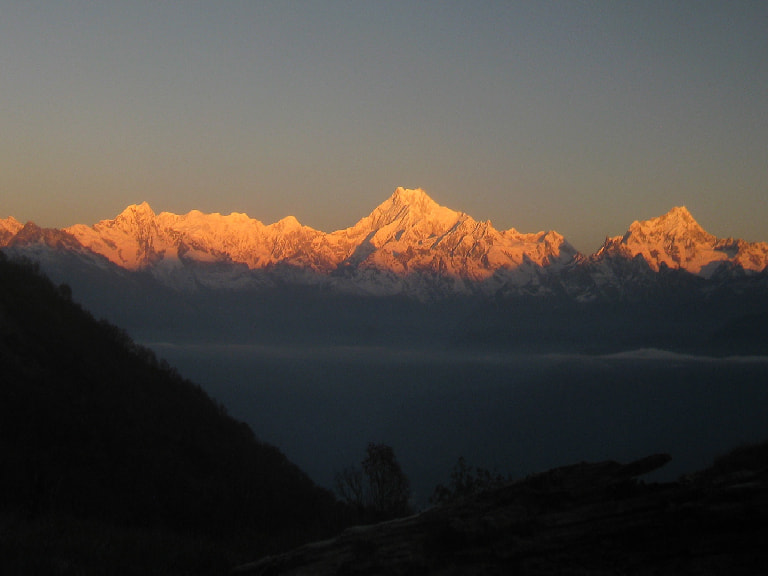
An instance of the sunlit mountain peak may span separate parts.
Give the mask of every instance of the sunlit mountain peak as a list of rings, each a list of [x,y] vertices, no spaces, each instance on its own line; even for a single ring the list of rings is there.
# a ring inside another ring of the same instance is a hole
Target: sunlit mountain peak
[[[301,224],[296,217],[290,215],[281,219],[275,223],[270,226],[282,231],[288,231],[302,228]]]
[[[597,255],[598,257],[616,255],[633,258],[641,255],[653,271],[658,271],[663,267],[683,270],[706,277],[712,276],[725,262],[730,262],[746,270],[761,271],[768,265],[768,245],[727,239],[720,239],[703,229],[684,206],[678,206],[661,216],[642,221],[634,221],[624,235],[608,239]]]
[[[673,208],[664,215],[647,220],[634,222],[625,236],[625,240],[629,240],[634,236],[643,241],[650,239],[661,240],[666,239],[668,244],[672,239],[684,236],[689,244],[693,242],[698,243],[710,243],[716,241],[715,237],[705,231],[698,223],[684,206]]]
[[[390,198],[393,204],[400,205],[406,205],[427,209],[439,206],[422,188],[410,189],[398,187],[394,192]]]
[[[12,216],[8,216],[10,217],[4,219],[0,219],[0,228],[7,229],[15,229],[13,228],[19,229],[24,225]]]
[[[130,217],[138,215],[143,216],[147,216],[154,217],[155,213],[147,201],[144,201],[139,204],[130,205],[117,217],[123,216]]]
[[[671,209],[668,213],[650,221],[667,230],[672,231],[690,232],[691,230],[704,231],[685,206],[679,206]]]
[[[440,234],[455,224],[464,214],[440,205],[431,198],[421,189],[413,189],[397,188],[393,194],[367,217],[362,220],[356,225],[354,229],[370,231],[397,228],[393,233],[406,228],[411,228],[416,225],[429,234]]]
[[[680,206],[675,206],[668,212],[666,216],[671,216],[683,218],[692,220],[693,218],[686,206],[682,205]]]
[[[23,228],[23,224],[11,216],[5,219],[0,219],[0,241],[5,241],[11,238],[19,231]]]

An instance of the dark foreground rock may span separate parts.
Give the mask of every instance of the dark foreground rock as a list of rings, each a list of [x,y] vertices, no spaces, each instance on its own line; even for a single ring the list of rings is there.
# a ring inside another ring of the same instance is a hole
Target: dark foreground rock
[[[570,575],[625,574],[642,575],[675,574],[760,574],[768,568],[768,471],[765,446],[756,452],[759,457],[737,457],[674,483],[644,484],[637,477],[668,462],[669,456],[657,455],[624,465],[615,462],[585,463],[555,469],[509,485],[403,519],[375,525],[348,529],[335,539],[307,545],[293,551],[236,568],[236,573],[256,575],[374,575],[378,574],[477,575],[514,574],[521,575],[564,574]]]

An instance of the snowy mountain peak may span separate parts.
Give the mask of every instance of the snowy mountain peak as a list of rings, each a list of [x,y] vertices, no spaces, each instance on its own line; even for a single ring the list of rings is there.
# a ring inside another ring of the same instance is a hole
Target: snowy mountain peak
[[[15,235],[23,228],[23,224],[11,216],[5,219],[0,219],[0,246],[3,245]]]
[[[118,217],[118,218],[131,219],[140,218],[144,219],[149,218],[153,218],[157,215],[150,206],[148,202],[144,201],[139,204],[130,205],[124,209]]]
[[[685,207],[681,206],[672,209],[664,215],[644,221],[634,221],[624,236],[609,238],[597,254],[597,258],[604,256],[618,256],[626,258],[641,256],[654,271],[659,271],[662,267],[685,270],[694,274],[708,277],[715,273],[722,265],[729,263],[750,271],[760,271],[768,267],[768,245],[763,243],[751,243],[718,238],[704,230]]]
[[[136,205],[130,205],[125,209],[113,220],[100,222],[97,226],[106,226],[123,230],[130,235],[142,236],[146,238],[152,235],[154,230],[157,226],[157,216],[148,203],[146,201]]]
[[[456,223],[459,218],[465,215],[440,205],[431,198],[421,189],[412,190],[401,188],[397,188],[391,197],[377,207],[370,215],[359,222],[353,229],[367,233],[386,229],[393,233],[416,226],[428,235],[441,234]]]
[[[164,259],[165,244],[162,232],[158,223],[158,217],[146,201],[140,204],[128,206],[113,220],[103,220],[92,226],[78,224],[63,230],[73,236],[84,246],[93,252],[104,256],[117,265],[132,270],[150,267]]]
[[[672,218],[679,218],[691,221],[693,221],[693,218],[687,207],[682,205],[673,207],[665,216]]]
[[[693,217],[685,206],[673,207],[667,214],[642,222],[636,222],[632,225],[637,229],[642,229],[650,232],[654,234],[671,235],[675,236],[680,235],[687,235],[694,234],[698,236],[709,236]]]
[[[279,230],[284,231],[284,232],[297,230],[302,228],[302,226],[298,219],[293,216],[288,216],[269,226]]]
[[[624,243],[629,246],[637,244],[655,244],[657,248],[669,253],[673,246],[681,243],[689,249],[697,245],[712,244],[717,239],[704,230],[685,207],[675,207],[664,215],[644,221],[634,221],[624,237]]]
[[[23,224],[12,216],[5,219],[0,219],[0,229],[5,230],[13,231],[17,231],[23,227]]]
[[[65,231],[52,228],[42,228],[30,220],[20,228],[13,237],[8,240],[7,244],[13,246],[25,246],[36,245],[78,251],[81,247],[79,241],[70,234]]]
[[[395,205],[400,206],[409,206],[423,212],[427,212],[440,206],[421,188],[413,189],[407,189],[399,186],[394,192],[390,198],[391,202]]]

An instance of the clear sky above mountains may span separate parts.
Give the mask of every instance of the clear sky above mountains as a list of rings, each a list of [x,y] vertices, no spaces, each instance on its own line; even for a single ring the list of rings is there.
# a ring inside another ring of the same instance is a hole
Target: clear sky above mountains
[[[633,220],[657,216],[685,204],[705,229],[716,235],[768,241],[768,2],[262,2],[232,1],[95,3],[63,0],[58,2],[5,2],[0,9],[0,215],[57,227],[115,217],[126,205],[146,200],[158,211],[244,212],[267,223],[292,213],[304,224],[326,231],[349,227],[400,187],[422,187],[439,203],[522,233],[554,228],[585,253],[595,249],[606,234],[622,234]]]

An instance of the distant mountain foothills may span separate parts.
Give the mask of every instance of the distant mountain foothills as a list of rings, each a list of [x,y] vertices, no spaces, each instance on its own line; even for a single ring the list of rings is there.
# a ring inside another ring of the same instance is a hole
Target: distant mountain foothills
[[[455,302],[470,308],[504,307],[493,319],[522,320],[507,317],[509,307],[531,309],[591,309],[588,318],[616,313],[609,308],[619,306],[631,312],[637,305],[666,308],[661,317],[667,320],[670,305],[678,315],[683,309],[718,320],[707,328],[708,337],[728,333],[728,322],[750,323],[750,315],[768,312],[764,304],[768,295],[768,243],[716,237],[704,231],[685,207],[676,207],[660,217],[631,224],[625,235],[608,238],[597,252],[587,256],[578,252],[557,231],[522,233],[512,229],[501,231],[464,213],[438,205],[423,190],[400,189],[351,228],[326,233],[302,225],[292,216],[267,225],[244,214],[154,213],[147,203],[130,206],[114,219],[62,229],[46,229],[10,218],[0,221],[0,246],[5,253],[36,260],[53,280],[71,285],[75,296],[92,310],[127,328],[151,325],[159,308],[162,317],[175,316],[163,329],[189,322],[189,311],[196,307],[197,327],[218,323],[211,301],[225,307],[233,324],[244,314],[252,318],[251,327],[266,321],[289,327],[292,311],[279,305],[287,298],[324,299],[318,309],[336,322],[351,311],[328,302],[395,301],[407,319],[425,310],[410,303],[428,304],[456,317]],[[507,327],[471,326],[484,313],[457,313],[466,321],[458,334],[451,328],[453,340],[508,340]],[[550,339],[584,339],[590,330],[577,334],[550,334]],[[405,336],[419,331],[411,324],[409,331],[392,324],[384,329]],[[654,319],[643,311],[636,320],[637,327]],[[185,318],[169,312],[184,304]],[[272,318],[264,303],[281,311]],[[263,317],[253,318],[255,305],[260,305]],[[381,332],[380,316],[369,320]],[[626,345],[650,343],[641,338]],[[230,332],[242,336],[241,325]]]

